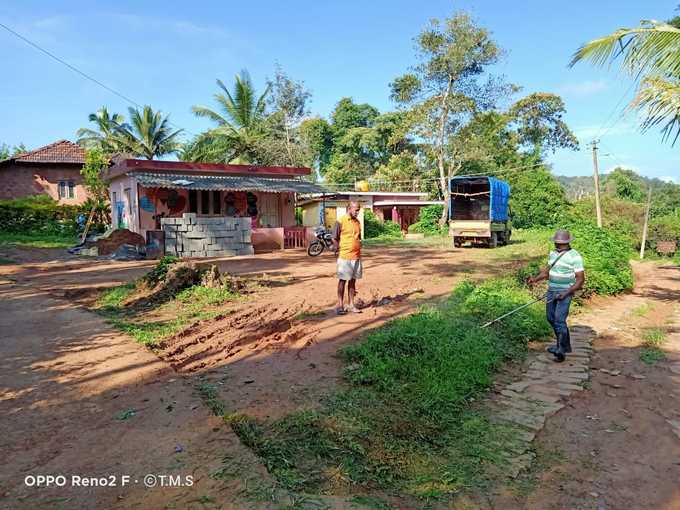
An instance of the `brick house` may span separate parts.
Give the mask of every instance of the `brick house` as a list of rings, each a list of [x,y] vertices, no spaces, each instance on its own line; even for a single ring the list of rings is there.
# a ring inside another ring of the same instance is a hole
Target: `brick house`
[[[61,140],[44,147],[0,161],[0,199],[10,199],[45,194],[66,205],[75,205],[83,203],[87,198],[87,194],[80,171],[85,161],[85,151],[78,145],[67,140]]]

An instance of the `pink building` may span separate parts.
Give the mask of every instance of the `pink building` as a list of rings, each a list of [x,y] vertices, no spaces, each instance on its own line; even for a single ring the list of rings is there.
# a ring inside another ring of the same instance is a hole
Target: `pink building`
[[[308,237],[314,233],[296,225],[295,212],[296,193],[326,193],[325,188],[303,179],[311,173],[310,168],[284,167],[262,167],[258,166],[131,159],[118,159],[107,172],[112,210],[112,223],[115,228],[126,228],[147,237],[147,233],[161,231],[161,218],[181,218],[184,213],[194,213],[199,217],[232,217],[249,218],[252,226],[252,245],[256,252],[305,246]]]

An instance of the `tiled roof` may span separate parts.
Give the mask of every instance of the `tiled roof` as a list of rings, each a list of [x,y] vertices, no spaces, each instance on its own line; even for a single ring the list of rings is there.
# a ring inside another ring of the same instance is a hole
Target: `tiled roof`
[[[15,156],[11,159],[18,162],[53,163],[62,163],[85,164],[85,151],[78,145],[67,140],[61,140],[26,153]]]

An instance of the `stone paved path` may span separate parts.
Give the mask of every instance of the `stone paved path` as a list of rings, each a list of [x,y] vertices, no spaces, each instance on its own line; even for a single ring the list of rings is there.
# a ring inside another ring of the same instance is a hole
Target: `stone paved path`
[[[590,371],[589,367],[592,350],[591,343],[596,334],[590,327],[579,325],[570,327],[573,352],[567,356],[567,360],[562,363],[554,363],[552,354],[542,353],[532,362],[521,380],[509,384],[491,401],[492,419],[499,422],[504,422],[519,428],[519,432],[515,435],[516,440],[511,444],[504,445],[504,455],[510,463],[507,473],[512,478],[516,477],[521,471],[529,467],[535,456],[531,449],[531,444],[535,436],[543,427],[547,419],[565,406],[567,398],[575,392],[584,390],[582,384],[589,379]]]

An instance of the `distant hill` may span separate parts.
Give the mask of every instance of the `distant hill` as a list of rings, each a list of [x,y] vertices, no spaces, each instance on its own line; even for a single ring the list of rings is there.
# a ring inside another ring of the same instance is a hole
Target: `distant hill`
[[[592,175],[589,176],[556,176],[556,178],[565,190],[567,197],[571,200],[576,200],[594,194],[594,183]],[[640,180],[644,182],[645,188],[650,186],[655,189],[668,186],[668,183],[657,178],[649,178],[642,176],[637,176]],[[603,189],[606,182],[606,174],[601,176],[601,189]]]

